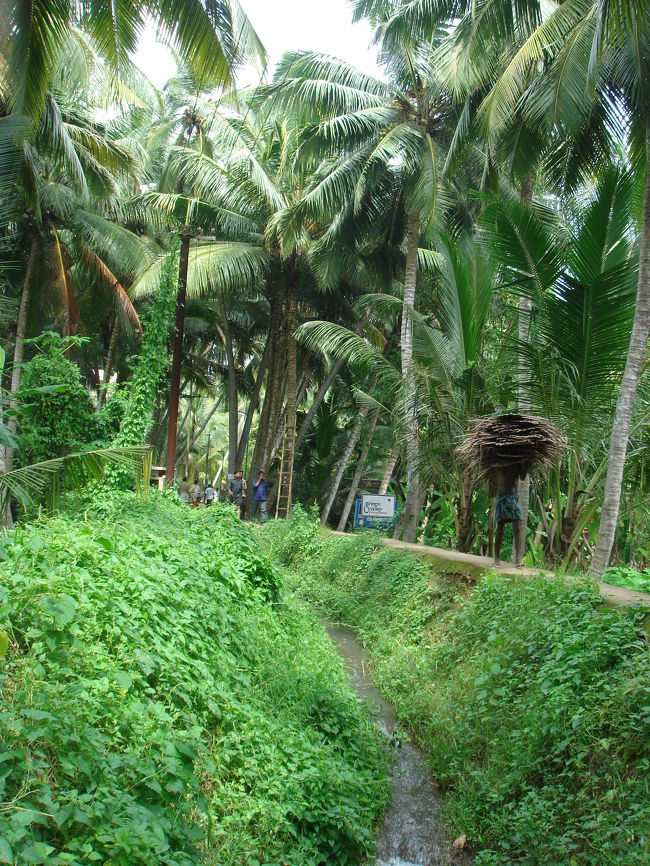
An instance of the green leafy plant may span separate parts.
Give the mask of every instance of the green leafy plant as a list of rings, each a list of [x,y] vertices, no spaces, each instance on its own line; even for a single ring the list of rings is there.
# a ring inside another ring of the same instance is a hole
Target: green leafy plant
[[[603,577],[603,581],[610,584],[621,586],[648,593],[650,592],[650,569],[646,569],[639,571],[632,567],[620,566],[612,567],[606,569]]]
[[[167,347],[175,309],[175,256],[171,254],[165,259],[160,275],[156,298],[144,322],[144,336],[141,349],[129,384],[127,400],[118,435],[113,444],[118,447],[122,446],[139,445],[144,442],[150,427],[156,395],[167,364]]]
[[[387,798],[387,751],[369,716],[351,692],[342,664],[313,615],[294,602],[277,605],[278,576],[252,535],[227,506],[191,511],[170,491],[140,500],[131,494],[104,489],[68,514],[17,529],[0,550],[0,627],[8,636],[8,649],[0,664],[0,862],[59,864],[103,863],[111,866],[212,864],[222,866],[352,864],[372,849],[372,827]]]
[[[81,374],[78,365],[67,359],[64,354],[72,344],[70,339],[63,339],[51,332],[46,332],[35,340],[25,341],[36,345],[39,351],[34,358],[25,364],[17,397],[21,427],[19,439],[20,455],[23,463],[47,460],[78,450],[94,438],[94,415],[89,395],[81,380]]]
[[[536,863],[643,866],[648,858],[647,778],[650,767],[650,669],[642,612],[605,610],[593,585],[543,579],[524,582],[488,575],[473,589],[449,576],[435,574],[414,556],[382,547],[375,538],[345,538],[322,537],[317,559],[306,552],[294,561],[292,583],[296,591],[331,617],[357,627],[368,650],[375,681],[430,756],[434,773],[448,793],[445,812],[451,834],[465,833],[481,866]]]

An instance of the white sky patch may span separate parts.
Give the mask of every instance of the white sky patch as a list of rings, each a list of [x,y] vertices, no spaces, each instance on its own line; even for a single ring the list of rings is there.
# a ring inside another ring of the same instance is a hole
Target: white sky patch
[[[366,21],[352,24],[352,12],[345,0],[283,0],[242,0],[242,5],[268,53],[267,80],[271,79],[275,66],[286,50],[311,50],[332,55],[353,64],[367,73],[381,77],[381,71],[377,65],[376,47],[372,45],[372,29]],[[156,42],[154,26],[149,26],[143,34],[134,58],[136,63],[158,89],[177,71],[173,54],[167,47]],[[260,81],[261,70],[242,69],[238,77],[238,86],[254,85]]]

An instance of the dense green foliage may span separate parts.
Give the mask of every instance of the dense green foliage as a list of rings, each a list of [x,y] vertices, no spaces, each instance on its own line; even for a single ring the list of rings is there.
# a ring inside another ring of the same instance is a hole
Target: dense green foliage
[[[48,353],[35,356],[25,367],[18,397],[21,409],[21,434],[19,443],[23,462],[33,462],[53,458],[82,447],[94,438],[95,428],[92,406],[88,393],[82,382],[79,367],[59,352]]]
[[[169,255],[164,263],[155,301],[145,319],[143,341],[129,385],[127,402],[119,433],[114,444],[118,446],[137,445],[144,442],[151,425],[152,415],[159,386],[166,368],[168,339],[173,322],[175,307],[175,259],[173,255]]]
[[[296,589],[330,616],[357,627],[369,650],[375,681],[430,755],[434,773],[449,793],[445,811],[452,831],[465,832],[477,853],[476,864],[631,864],[647,864],[650,856],[649,770],[650,764],[650,668],[647,642],[636,612],[605,610],[590,584],[567,584],[564,580],[520,582],[488,574],[475,589],[436,574],[410,554],[384,548],[370,535],[347,539],[322,536],[316,523],[299,512],[286,527],[276,525],[268,536],[275,555],[293,569]]]
[[[153,495],[143,503],[130,494],[103,493],[100,501],[85,503],[77,512],[19,529],[0,551],[0,627],[11,639],[0,668],[0,862],[51,864],[238,864],[351,864],[371,845],[373,821],[387,799],[386,754],[367,714],[350,692],[341,664],[314,618],[301,607],[278,605],[276,573],[230,508],[190,511],[171,494]]]

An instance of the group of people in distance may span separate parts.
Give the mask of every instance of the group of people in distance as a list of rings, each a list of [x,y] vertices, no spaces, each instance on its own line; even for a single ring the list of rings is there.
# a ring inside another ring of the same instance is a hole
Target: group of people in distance
[[[202,494],[197,478],[191,485],[186,475],[178,486],[178,492],[180,499],[193,507],[197,507],[203,504],[210,507],[216,499],[216,492],[212,482],[208,482]],[[247,485],[241,469],[237,469],[227,486],[228,501],[236,505],[238,517],[243,520],[246,514],[247,492]],[[264,471],[260,470],[253,484],[253,497],[250,518],[251,522],[259,511],[261,523],[266,523],[268,517],[266,504],[267,496],[267,484]]]
[[[495,543],[495,564],[500,566],[500,552],[506,523],[512,523],[515,551],[515,561],[518,566],[522,564],[522,542],[520,530],[523,517],[517,482],[526,478],[528,471],[528,465],[519,463],[501,468],[498,473],[498,488],[496,498],[495,516],[497,525]],[[194,507],[204,504],[211,507],[216,498],[216,490],[209,481],[202,494],[197,479],[190,485],[186,476],[177,486],[180,499]],[[247,484],[241,469],[237,469],[227,486],[228,500],[236,505],[238,517],[244,520],[247,508]],[[253,483],[253,494],[250,518],[252,522],[259,511],[261,523],[265,524],[268,518],[267,509],[267,483],[264,471],[260,469]]]
[[[500,552],[506,523],[511,523],[513,528],[516,564],[521,566],[522,558],[520,528],[523,515],[518,490],[518,480],[527,477],[527,466],[520,464],[504,468],[499,472],[495,514],[497,526],[495,545],[495,564],[500,565]],[[186,476],[177,487],[181,500],[195,507],[201,505],[204,500],[205,506],[211,506],[216,498],[216,490],[209,481],[202,495],[197,479],[190,485]],[[247,484],[241,469],[237,469],[227,486],[228,500],[236,505],[238,517],[244,520],[247,508]],[[253,496],[250,517],[251,522],[259,511],[262,525],[267,522],[267,483],[264,471],[260,470],[253,484]]]

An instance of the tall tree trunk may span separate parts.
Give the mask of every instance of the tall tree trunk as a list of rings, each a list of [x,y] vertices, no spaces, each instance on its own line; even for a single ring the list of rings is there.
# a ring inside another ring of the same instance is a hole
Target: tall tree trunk
[[[209,422],[223,401],[221,397],[215,402],[198,430],[193,435],[192,440],[190,445],[190,449],[195,446]],[[180,464],[180,460],[177,460],[176,465]]]
[[[276,376],[276,372],[279,361],[281,311],[281,299],[278,293],[274,293],[270,300],[270,321],[269,334],[270,350],[266,380],[266,389],[261,411],[257,434],[252,458],[249,468],[249,476],[248,483],[250,489],[253,479],[253,473],[261,469],[268,473],[267,463],[262,461],[266,448],[271,415],[272,391]]]
[[[271,454],[284,397],[286,365],[286,323],[283,294],[278,291],[277,302],[277,341],[274,356],[274,362],[267,378],[267,385],[265,397],[265,405],[268,400],[268,411],[266,428],[264,432],[264,439],[260,443],[260,449],[258,463],[258,468],[266,467],[267,472],[271,459]]]
[[[261,457],[261,466],[269,466],[274,456],[273,448],[276,440],[278,426],[281,422],[281,412],[283,406],[287,372],[286,365],[287,352],[288,348],[287,341],[287,323],[285,310],[282,322],[282,327],[278,344],[278,354],[274,378],[271,384],[269,420],[268,427]]]
[[[462,475],[462,482],[458,508],[458,536],[457,543],[459,552],[467,552],[472,529],[472,522],[471,505],[473,490],[473,484],[471,472],[465,470]]]
[[[27,315],[32,281],[38,258],[40,243],[40,235],[36,234],[32,240],[31,246],[22,288],[18,314],[10,390],[11,396],[9,405],[14,408],[16,404],[15,397],[20,385],[26,328]],[[5,450],[5,470],[9,472],[13,471],[14,457],[14,451],[11,447]],[[11,432],[15,434],[16,430],[16,421],[11,417],[7,424]]]
[[[219,306],[222,319],[222,336],[228,364],[228,385],[229,445],[228,474],[232,475],[240,468],[237,462],[238,452],[238,437],[239,427],[238,398],[236,372],[232,336],[225,304],[222,294],[219,292]]]
[[[385,460],[383,472],[378,491],[379,495],[385,495],[387,491],[395,466],[399,457],[397,450],[396,450]]]
[[[193,408],[193,397],[192,390],[193,392],[192,384],[190,384],[190,391],[188,405],[188,413],[189,415],[186,434],[185,463],[185,470],[184,475],[189,478],[190,452],[191,442],[193,430],[193,421],[194,417]]]
[[[338,359],[332,366],[313,398],[312,403],[302,422],[296,438],[295,449],[298,450],[316,415],[317,411],[328,391],[342,367],[344,363],[344,359]]]
[[[286,430],[288,396],[284,408],[279,417],[271,449],[270,462],[274,459],[281,447]],[[300,379],[301,383],[300,388],[297,389],[296,404],[296,410],[301,404],[309,384],[310,376],[309,371],[304,369],[308,366],[308,358],[303,362],[301,372],[297,376],[297,380]],[[275,486],[269,496],[269,502],[273,497]],[[287,383],[283,381],[282,392],[284,392]],[[294,455],[297,450],[294,443]]]
[[[338,531],[344,531],[352,508],[354,504],[357,492],[366,463],[380,411],[377,408],[373,413],[369,421],[368,428],[366,432],[365,441],[358,459],[351,485],[337,528]]]
[[[290,290],[288,298],[287,323],[287,409],[285,435],[283,450],[284,471],[292,480],[295,449],[297,402],[297,350],[295,333],[297,317],[298,287],[296,283]],[[287,493],[289,497],[287,501],[286,516],[290,516],[292,503],[291,498],[291,482]]]
[[[242,465],[244,458],[252,424],[253,417],[258,405],[260,392],[267,368],[270,354],[271,342],[271,336],[269,332],[260,362],[256,379],[249,402],[242,436],[237,449],[237,464]]]
[[[527,478],[518,480],[518,489],[521,501],[522,515],[520,530],[522,557],[526,552],[526,544],[528,517],[530,498],[530,479],[528,475]],[[518,373],[518,409],[521,414],[526,414],[530,412],[531,405],[530,396],[527,380],[529,374],[527,365],[524,359],[520,357]],[[530,323],[532,307],[532,301],[528,298],[521,296],[519,300],[519,311],[518,334],[520,344],[527,342],[529,338]],[[521,202],[528,207],[532,206],[533,179],[532,172],[528,172],[522,181],[521,192]],[[513,562],[515,557],[515,547],[513,543]]]
[[[97,413],[101,410],[105,397],[109,379],[111,374],[119,333],[119,320],[116,318],[111,332],[111,336],[104,366],[103,377],[98,393],[96,409]]]
[[[615,539],[618,520],[625,462],[636,393],[650,333],[650,121],[646,131],[646,172],[641,234],[638,286],[634,320],[626,364],[619,391],[609,450],[608,465],[598,539],[592,560],[590,574],[599,579],[608,565]]]
[[[185,223],[181,229],[181,245],[179,263],[179,276],[177,293],[175,323],[168,417],[168,431],[166,461],[166,485],[173,486],[175,475],[178,411],[180,393],[180,388],[184,327],[187,281],[191,234],[191,227]]]
[[[347,442],[325,503],[321,513],[321,524],[325,525],[334,502],[342,479],[352,454],[358,442],[368,409],[367,405],[361,406],[361,408]]]
[[[396,538],[400,533],[405,541],[414,542],[420,515],[419,450],[414,380],[411,366],[413,351],[413,322],[412,313],[415,303],[418,257],[419,219],[417,215],[411,214],[408,223],[407,249],[401,331],[401,367],[406,395],[407,413],[406,426],[407,489],[405,508],[402,519],[395,532]]]

